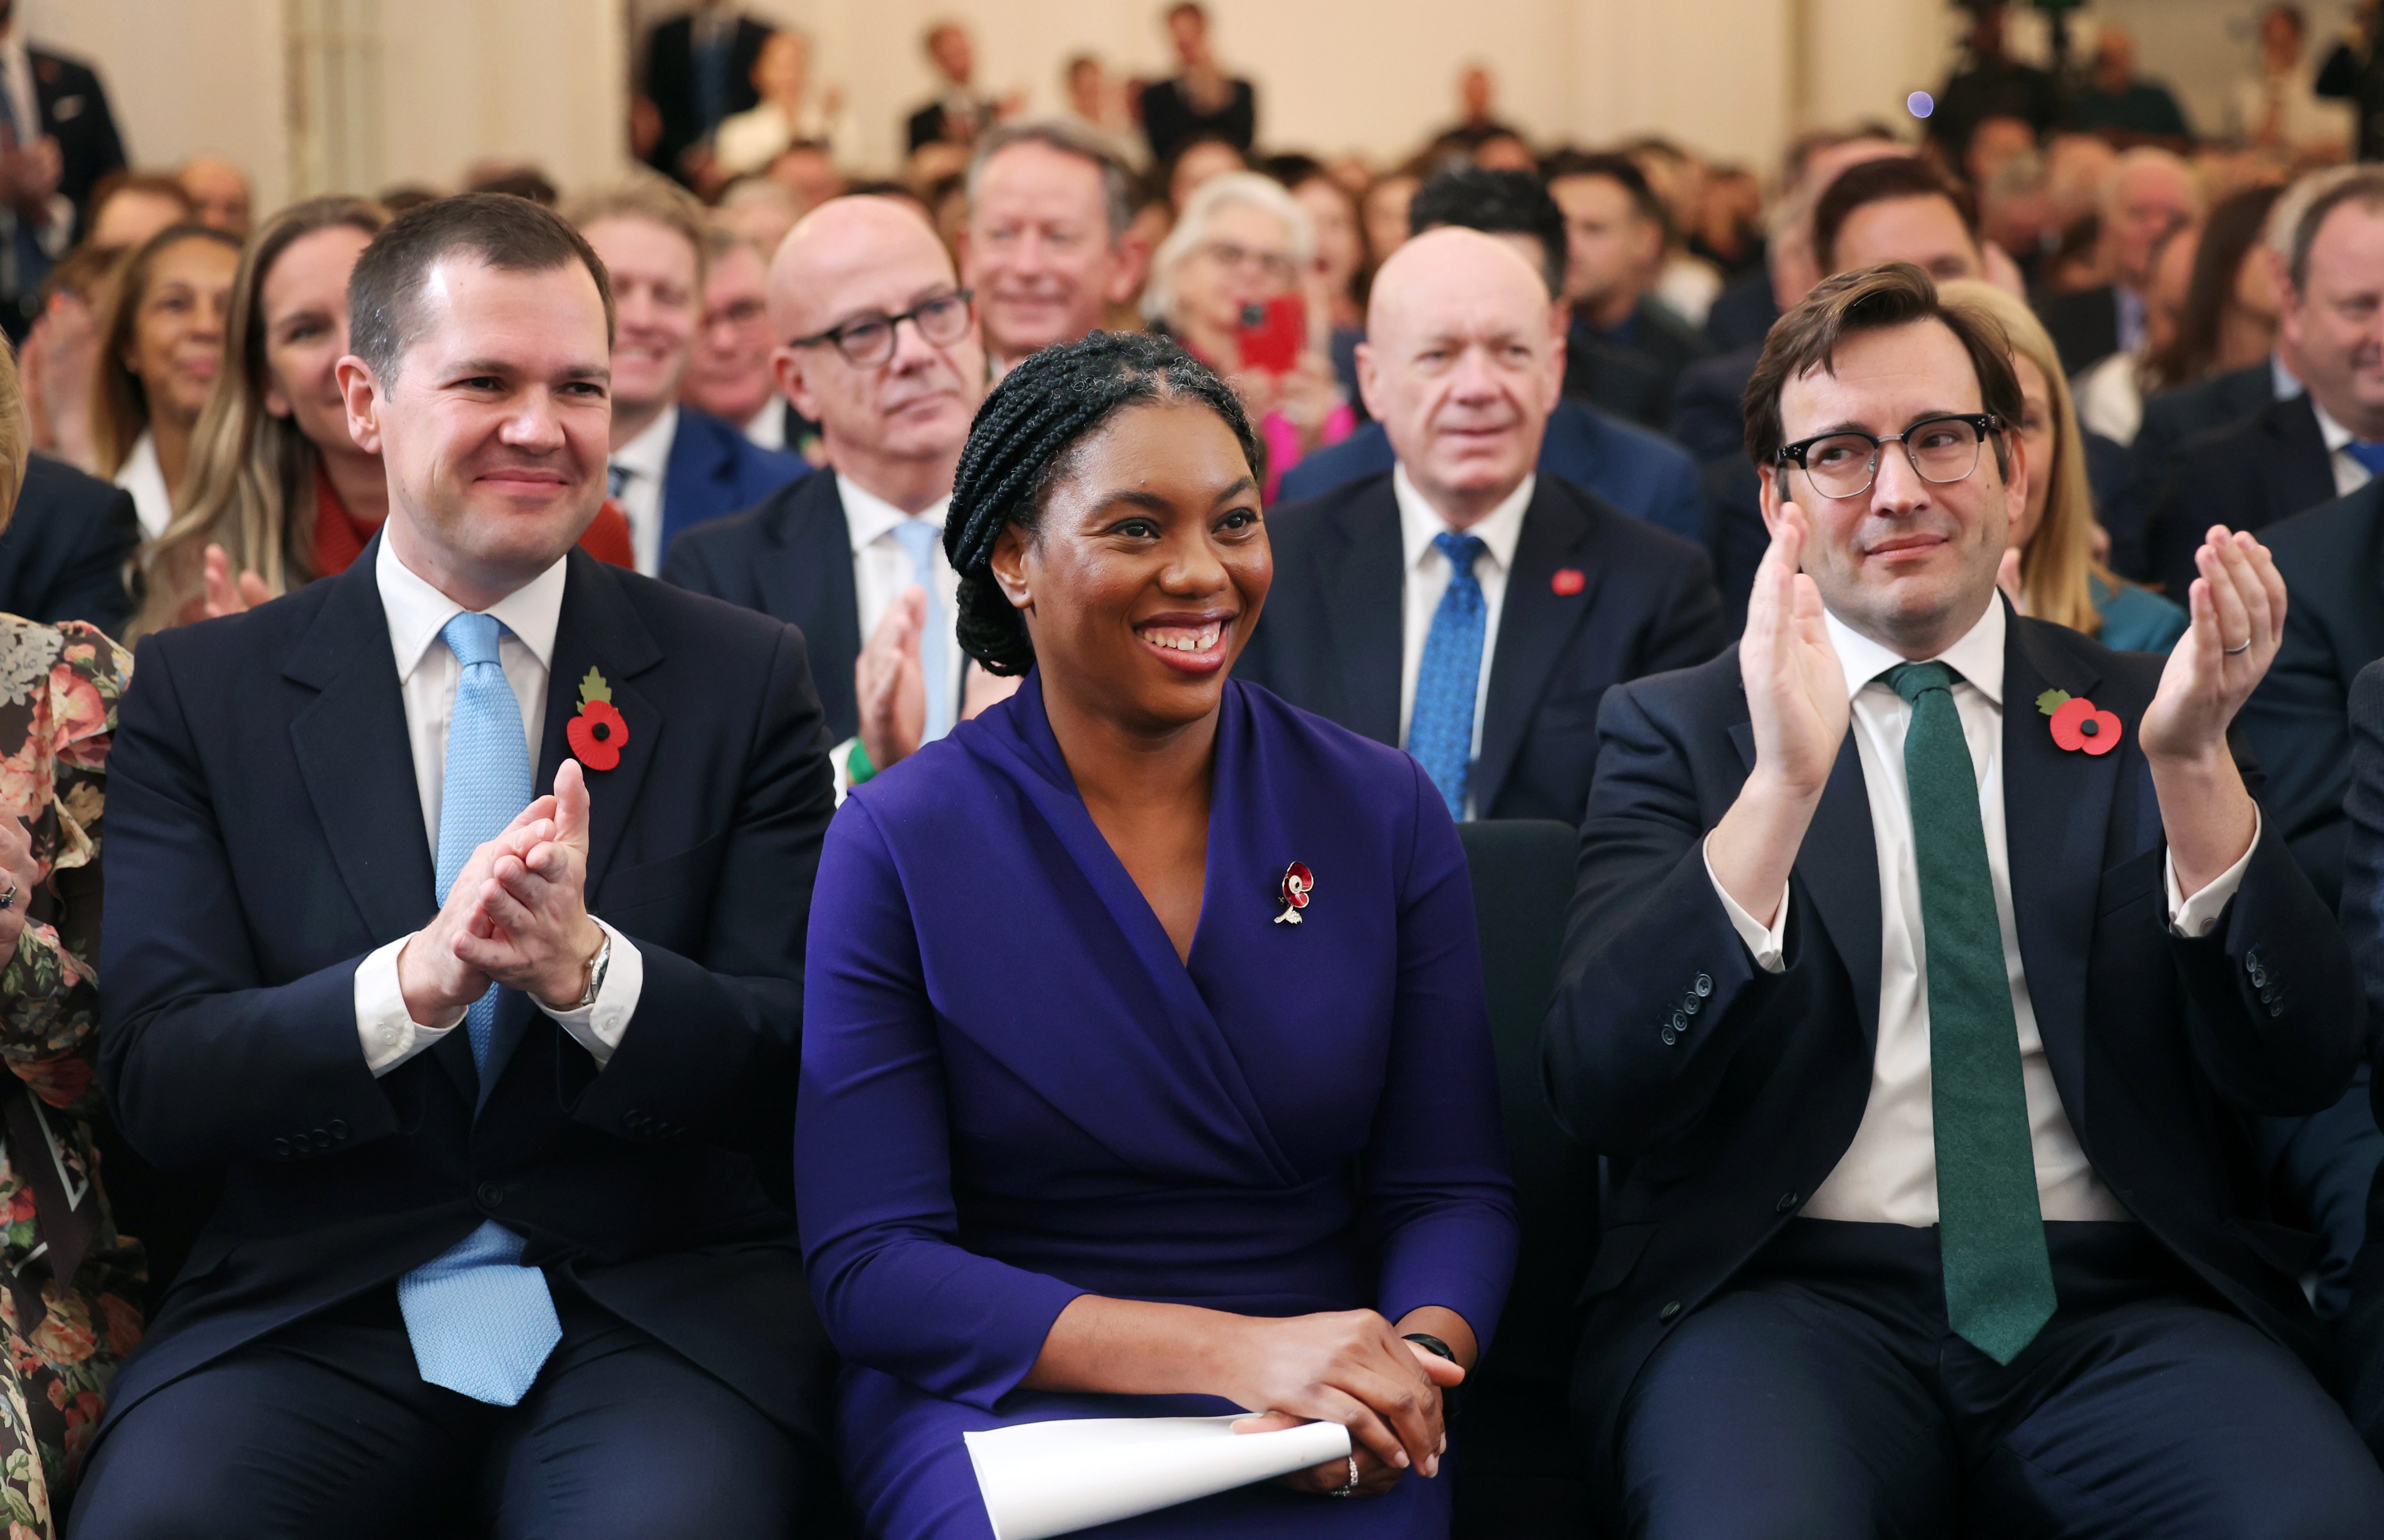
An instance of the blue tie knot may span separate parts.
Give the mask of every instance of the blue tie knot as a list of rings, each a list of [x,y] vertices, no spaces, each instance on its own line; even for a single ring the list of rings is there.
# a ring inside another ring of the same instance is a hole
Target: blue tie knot
[[[2343,451],[2368,471],[2371,476],[2384,475],[2384,441],[2367,442],[2353,441],[2343,445]]]
[[[441,629],[441,638],[463,667],[468,669],[476,664],[499,663],[499,638],[503,628],[500,623],[490,615],[467,611],[457,614]]]
[[[1949,691],[1957,676],[1951,666],[1940,661],[1923,664],[1904,664],[1889,669],[1883,677],[1892,689],[1909,704],[1917,702],[1920,696],[1931,690]]]
[[[1488,552],[1486,545],[1478,536],[1447,530],[1435,536],[1432,544],[1448,563],[1451,569],[1449,590],[1466,603],[1479,602],[1482,591],[1474,569],[1475,562]]]

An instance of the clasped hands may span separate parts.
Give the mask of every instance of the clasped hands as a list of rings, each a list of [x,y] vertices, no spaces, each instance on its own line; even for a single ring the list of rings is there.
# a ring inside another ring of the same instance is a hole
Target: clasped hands
[[[1358,1310],[1269,1320],[1250,1319],[1244,1323],[1235,1402],[1272,1410],[1235,1422],[1235,1433],[1271,1432],[1320,1420],[1347,1426],[1359,1478],[1352,1497],[1372,1497],[1388,1490],[1409,1468],[1434,1477],[1447,1446],[1442,1392],[1464,1380],[1465,1369],[1402,1337],[1397,1328],[1373,1310]],[[1338,1460],[1285,1477],[1285,1484],[1310,1493],[1336,1493],[1349,1478],[1347,1463]]]
[[[400,986],[410,1019],[427,1026],[450,1026],[494,983],[520,990],[553,1011],[571,1008],[584,993],[588,968],[603,944],[603,933],[586,911],[584,891],[589,847],[589,799],[580,765],[566,759],[557,772],[553,793],[533,800],[499,836],[478,848],[459,873],[435,918],[409,939],[397,959]]]

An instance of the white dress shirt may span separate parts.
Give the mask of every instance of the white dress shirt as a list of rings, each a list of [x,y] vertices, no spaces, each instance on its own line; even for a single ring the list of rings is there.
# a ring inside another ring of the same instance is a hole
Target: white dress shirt
[[[629,524],[637,572],[651,577],[658,573],[663,554],[662,537],[668,463],[679,420],[679,408],[674,404],[627,443],[612,453],[608,465],[628,473],[617,499]]]
[[[946,676],[955,692],[955,713],[962,685],[964,657],[956,636],[958,576],[944,554],[940,536],[949,506],[949,495],[913,515],[867,491],[838,471],[837,482],[852,551],[861,636],[864,645],[894,601],[915,583],[910,552],[892,532],[903,523],[927,523],[938,531],[933,559],[937,593],[945,624],[940,638],[923,638],[922,646],[941,645],[948,660]]]
[[[2351,430],[2331,417],[2313,396],[2311,405],[2329,455],[2329,463],[2338,496],[2346,496],[2365,486],[2373,478],[2368,469],[2345,451],[2345,447],[2356,439]]]
[[[1398,742],[1406,744],[1424,650],[1433,620],[1453,575],[1450,564],[1433,542],[1452,528],[1409,478],[1403,466],[1397,466],[1393,477],[1393,489],[1399,516],[1404,559],[1402,659]],[[1487,695],[1508,580],[1513,563],[1524,513],[1535,490],[1536,475],[1527,475],[1520,486],[1493,510],[1463,531],[1483,540],[1486,552],[1475,561],[1474,573],[1485,599],[1484,630],[1474,714],[1471,758],[1480,758]]]
[[[787,442],[786,431],[788,404],[782,397],[773,394],[762,409],[744,424],[741,430],[748,441],[761,448],[789,453],[796,453]]]
[[[1869,798],[1881,884],[1881,939],[1879,1017],[1871,1088],[1861,1124],[1835,1169],[1800,1211],[1810,1218],[1931,1226],[1938,1222],[1928,987],[1919,884],[1906,775],[1905,741],[1912,709],[1880,676],[1906,660],[1830,616],[1825,621],[1849,686],[1853,733]],[[1952,692],[1977,776],[1980,816],[2018,1043],[2042,1213],[2046,1221],[2129,1220],[2132,1217],[2092,1169],[2061,1103],[2039,1032],[2017,935],[2009,867],[2002,764],[2005,611],[1998,600],[1963,638],[1938,656],[1959,676]],[[2206,936],[2239,886],[2250,858],[2249,850],[2236,864],[2188,900],[2179,895],[2173,863],[2166,867],[2170,925],[2182,936]],[[1772,926],[1760,925],[1715,881],[1733,926],[1765,971],[1781,973],[1789,899],[1784,888]]]
[[[448,736],[462,668],[440,632],[464,608],[404,565],[386,538],[379,544],[374,573],[387,618],[428,848],[436,853]],[[560,559],[538,577],[485,612],[500,622],[499,662],[520,706],[529,763],[537,764],[553,655],[567,568]],[[378,948],[358,966],[354,987],[356,1025],[367,1066],[379,1077],[435,1043],[463,1020],[463,1011],[445,1023],[420,1024],[409,1017],[399,984],[397,959],[411,936]],[[612,945],[605,975],[594,1003],[582,1009],[547,1012],[603,1065],[618,1046],[642,991],[642,959],[632,940],[598,919]]]
[[[144,540],[155,540],[172,520],[173,509],[152,432],[144,428],[115,477],[114,484],[130,493]]]

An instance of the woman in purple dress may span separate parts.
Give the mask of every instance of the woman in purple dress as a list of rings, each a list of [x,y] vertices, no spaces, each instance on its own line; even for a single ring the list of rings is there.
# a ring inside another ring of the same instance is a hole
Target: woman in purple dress
[[[1227,678],[1271,578],[1256,440],[1231,391],[1186,354],[1158,339],[1099,334],[1023,362],[984,404],[961,465],[947,528],[966,650],[994,672],[1027,676],[1018,694],[853,792],[826,838],[810,939],[796,1167],[803,1239],[816,1303],[847,1363],[838,1407],[838,1459],[873,1534],[891,1540],[989,1536],[962,1434],[1054,1418],[1266,1411],[1252,1426],[1323,1418],[1352,1430],[1351,1459],[1090,1532],[1105,1536],[1446,1536],[1450,1510],[1442,1398],[1487,1343],[1511,1273],[1516,1233],[1465,863],[1443,801],[1412,761]]]

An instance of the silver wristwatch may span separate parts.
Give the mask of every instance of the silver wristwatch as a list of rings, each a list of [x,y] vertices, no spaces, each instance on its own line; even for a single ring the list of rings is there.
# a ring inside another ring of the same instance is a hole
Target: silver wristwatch
[[[602,986],[609,964],[612,936],[609,931],[604,931],[602,942],[598,951],[587,965],[587,981],[581,996],[567,1009],[574,1011],[588,1009],[594,1003]]]

